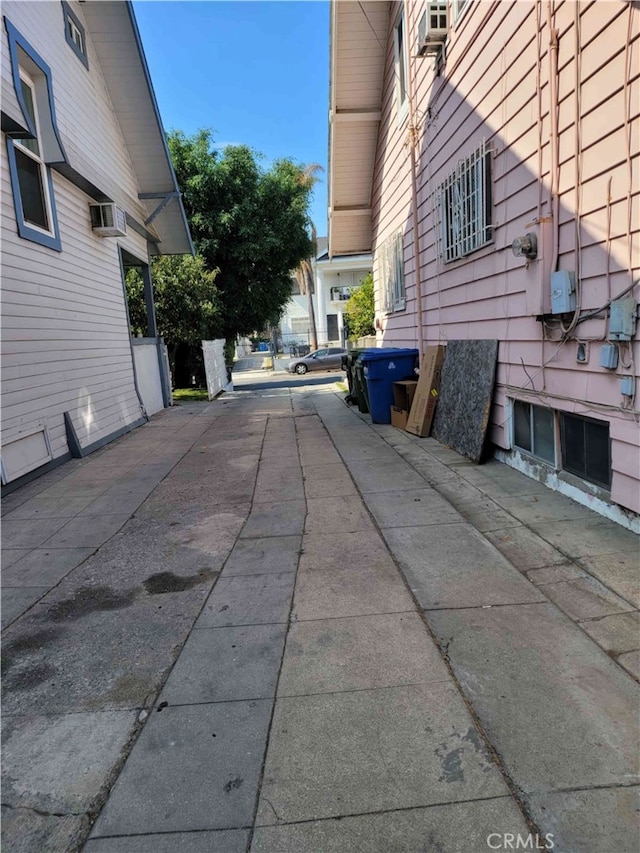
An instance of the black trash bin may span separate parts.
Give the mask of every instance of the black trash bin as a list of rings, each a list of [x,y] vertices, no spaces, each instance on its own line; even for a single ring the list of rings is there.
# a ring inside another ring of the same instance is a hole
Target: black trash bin
[[[361,349],[352,349],[342,356],[342,369],[346,371],[350,399],[357,404],[360,411],[366,413],[368,410],[363,392],[363,388],[360,381],[356,375],[355,365],[359,355],[365,350]]]
[[[359,350],[353,366],[354,388],[358,406],[360,412],[366,414],[370,413],[370,407],[367,383],[364,375],[363,364],[360,356],[368,351],[367,349]]]

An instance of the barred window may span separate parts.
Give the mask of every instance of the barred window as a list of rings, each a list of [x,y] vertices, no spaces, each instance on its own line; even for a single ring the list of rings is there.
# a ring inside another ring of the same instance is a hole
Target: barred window
[[[295,317],[291,318],[291,328],[292,334],[299,336],[307,336],[309,333],[309,318],[305,316],[306,317]]]
[[[403,234],[401,228],[384,241],[379,250],[379,265],[380,279],[382,284],[383,306],[385,312],[404,310],[405,304],[404,267],[404,257]]]
[[[462,258],[493,241],[493,230],[491,222],[492,201],[491,194],[491,154],[484,143],[481,147],[465,160],[460,162],[455,170],[438,188],[436,195],[437,207],[440,223],[440,257],[447,263]]]

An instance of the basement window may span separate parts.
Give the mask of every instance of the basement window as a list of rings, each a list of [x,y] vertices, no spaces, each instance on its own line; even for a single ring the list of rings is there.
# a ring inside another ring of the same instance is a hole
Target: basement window
[[[514,446],[555,466],[556,459],[555,446],[555,425],[554,410],[518,400],[513,401]]]
[[[585,480],[609,489],[611,481],[611,461],[609,423],[562,412],[561,419],[561,440],[563,468]]]

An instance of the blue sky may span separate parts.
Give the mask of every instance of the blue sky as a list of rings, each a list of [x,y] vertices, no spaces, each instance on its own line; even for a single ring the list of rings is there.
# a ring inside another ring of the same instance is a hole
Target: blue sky
[[[268,166],[275,159],[287,157],[304,164],[320,163],[324,168],[315,189],[311,214],[319,235],[327,234],[327,195],[326,191],[329,54],[329,2],[291,0],[287,2],[247,2],[236,0],[231,2],[135,0],[134,8],[163,122],[167,129],[179,129],[190,135],[201,128],[211,128],[215,145],[246,144],[264,155],[263,165]]]

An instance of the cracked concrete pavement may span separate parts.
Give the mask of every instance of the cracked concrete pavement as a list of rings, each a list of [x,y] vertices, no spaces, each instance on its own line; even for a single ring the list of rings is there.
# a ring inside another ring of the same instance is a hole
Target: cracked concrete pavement
[[[436,442],[375,425],[346,407],[330,383],[256,376],[214,403],[177,406],[89,458],[66,464],[5,498],[3,509],[3,839],[14,853],[84,850],[88,853],[183,853],[399,851],[487,851],[489,835],[552,833],[555,851],[630,853],[638,847],[638,538],[496,462],[476,467]]]

